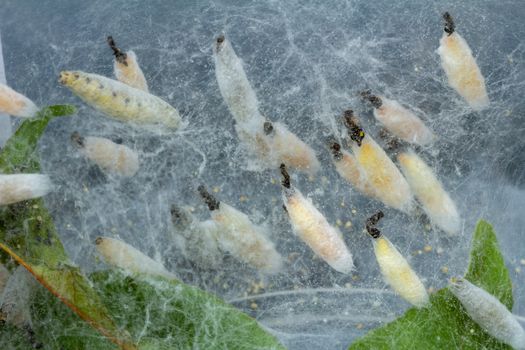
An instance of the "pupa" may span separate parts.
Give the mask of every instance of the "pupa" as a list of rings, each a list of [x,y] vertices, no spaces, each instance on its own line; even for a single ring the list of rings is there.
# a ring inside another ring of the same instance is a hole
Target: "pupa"
[[[441,64],[447,76],[449,85],[459,93],[473,109],[478,111],[483,109],[489,105],[489,100],[485,85],[485,80],[478,66],[470,48],[465,39],[458,34],[455,30],[455,24],[450,14],[446,11],[443,15],[445,22],[444,32],[440,41],[440,45],[437,51],[441,59]]]
[[[169,279],[175,279],[176,275],[170,272],[161,264],[146,255],[130,245],[120,240],[107,237],[98,237],[95,241],[97,251],[101,254],[105,262],[111,265],[122,269],[132,273],[155,275],[162,276]]]
[[[0,293],[0,319],[6,322],[21,328],[31,327],[31,315],[30,311],[31,299],[33,292],[38,286],[37,280],[22,266],[18,266],[10,276],[2,293]]]
[[[217,241],[219,234],[219,227],[213,220],[199,221],[194,217],[190,211],[183,207],[176,205],[172,205],[170,209],[171,219],[175,233],[174,237],[177,245],[181,250],[184,257],[199,266],[204,267],[216,267],[220,265],[223,255],[219,249],[219,245]]]
[[[352,255],[345,243],[339,230],[330,225],[321,212],[314,206],[312,202],[304,197],[301,192],[290,184],[290,177],[286,169],[285,164],[281,164],[280,170],[283,177],[282,184],[282,196],[285,208],[288,214],[289,219],[294,230],[301,240],[307,244],[314,252],[318,256],[322,259],[337,271],[346,274],[351,272],[354,268]]]
[[[1,83],[0,84],[0,112],[8,114],[12,116],[26,118],[30,118],[35,116],[39,110],[38,108],[30,99],[7,86]]]
[[[413,208],[414,203],[413,196],[408,183],[396,166],[381,147],[367,133],[366,137],[359,124],[359,121],[350,110],[345,112],[344,122],[353,141],[351,145],[352,152],[360,168],[365,175],[366,179],[374,190],[375,197],[380,200],[385,204],[396,209],[409,213]]]
[[[429,301],[429,296],[422,282],[403,256],[391,242],[375,227],[377,222],[385,215],[380,211],[368,219],[366,223],[366,229],[368,233],[372,238],[374,252],[382,274],[385,280],[397,294],[410,303],[418,308],[425,307]]]
[[[110,79],[99,75],[77,71],[61,71],[59,82],[67,87],[85,102],[94,108],[99,110],[109,117],[125,122],[130,122],[143,125],[152,124],[160,124],[171,129],[176,129],[180,127],[182,123],[181,118],[177,110],[169,104],[158,97],[144,91],[134,88],[116,80]]]
[[[148,92],[148,85],[146,80],[137,60],[137,58],[134,52],[130,50],[126,52],[122,52],[116,45],[112,36],[107,36],[107,43],[112,50],[115,57],[114,66],[114,73],[117,80],[132,87]]]
[[[399,138],[408,142],[424,146],[430,144],[435,140],[435,136],[432,132],[419,117],[396,101],[387,98],[374,95],[368,90],[361,93],[362,97],[370,102],[374,109],[374,117],[390,132]]]
[[[340,144],[334,139],[330,139],[328,142],[328,146],[332,154],[332,159],[338,174],[359,191],[369,197],[375,197],[375,192],[373,186],[366,180],[366,175],[361,168],[352,154],[342,149]]]
[[[39,174],[0,174],[0,205],[7,205],[22,201],[36,198],[44,196],[52,190],[52,184],[50,179],[47,175]]]
[[[130,148],[124,145],[116,143],[106,138],[89,136],[85,137],[81,136],[78,132],[74,132],[71,136],[72,143],[77,147],[83,155],[106,171],[126,177],[132,177],[139,169],[139,158],[137,153]]]
[[[489,334],[500,341],[511,346],[516,349],[525,349],[525,332],[511,312],[495,297],[483,289],[462,278],[453,278],[450,283],[450,290],[458,299],[465,309],[470,318]]]
[[[421,202],[423,208],[433,223],[442,229],[447,233],[453,235],[458,234],[461,228],[461,219],[454,201],[450,198],[449,194],[444,190],[442,185],[430,167],[416,154],[412,151],[400,152],[397,157],[400,167],[417,199]]]
[[[227,251],[239,260],[248,264],[265,274],[275,274],[281,271],[283,266],[282,258],[275,248],[274,244],[268,239],[262,229],[258,226],[251,222],[247,215],[230,206],[223,202],[220,202],[208,192],[204,186],[200,185],[197,189],[210,210],[212,219],[217,225],[219,229],[217,238],[219,245],[223,250]]]

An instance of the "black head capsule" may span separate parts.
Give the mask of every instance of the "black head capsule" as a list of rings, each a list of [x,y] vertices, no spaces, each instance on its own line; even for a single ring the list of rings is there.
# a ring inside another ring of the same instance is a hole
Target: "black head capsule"
[[[107,42],[109,46],[113,51],[113,53],[117,61],[118,62],[125,65],[126,66],[128,65],[127,60],[127,54],[121,51],[116,45],[112,36],[108,36],[107,38]]]
[[[269,121],[265,121],[263,127],[265,135],[269,135],[268,136],[275,134],[275,130],[273,124]]]
[[[335,139],[331,138],[329,138],[327,142],[328,146],[332,153],[334,160],[339,161],[343,158],[343,155],[341,151],[341,146]]]
[[[216,48],[217,52],[221,49],[223,44],[225,40],[225,36],[222,34],[218,36],[216,40]]]
[[[281,173],[283,177],[283,179],[281,183],[283,187],[289,189],[291,188],[290,177],[286,169],[286,167],[284,163],[281,163],[280,168]]]
[[[365,136],[363,129],[359,125],[359,123],[357,119],[354,115],[352,110],[345,110],[343,117],[343,122],[345,126],[348,130],[348,134],[351,139],[356,142],[359,147],[360,147]]]
[[[385,146],[386,150],[387,150],[395,154],[399,153],[400,150],[402,146],[402,144],[400,140],[389,132],[386,128],[382,128],[379,133],[379,137],[384,140],[386,144]]]
[[[210,211],[216,210],[219,209],[220,202],[215,199],[217,198],[214,197],[209,193],[204,185],[200,185],[198,188],[198,191],[206,204],[207,204]]]
[[[186,213],[180,207],[175,204],[173,204],[170,209],[171,218],[174,225],[184,225],[182,226],[189,224],[191,220],[190,219]]]
[[[366,224],[365,226],[368,233],[371,237],[375,239],[380,238],[381,234],[380,230],[375,227],[379,221],[380,219],[384,217],[384,214],[381,210],[366,220]]]
[[[372,94],[370,89],[360,92],[362,99],[369,101],[373,107],[377,109],[381,107],[382,105],[382,99],[377,96],[373,94]]]
[[[452,17],[449,12],[445,12],[443,15],[443,18],[445,21],[444,31],[450,36],[455,30],[455,25]]]
[[[70,137],[71,140],[74,145],[80,148],[83,148],[85,145],[85,138],[80,135],[77,131],[76,131],[72,133]]]

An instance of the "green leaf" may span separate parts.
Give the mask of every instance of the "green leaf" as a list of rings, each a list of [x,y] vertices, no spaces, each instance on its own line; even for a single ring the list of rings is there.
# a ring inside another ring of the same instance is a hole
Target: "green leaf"
[[[430,297],[431,306],[423,309],[411,308],[400,318],[380,328],[373,330],[350,346],[349,349],[466,349],[512,349],[508,346],[501,343],[486,333],[475,323],[468,316],[458,301],[446,287]],[[473,235],[469,266],[465,278],[496,296],[508,307],[512,307],[512,284],[497,242],[496,236],[491,225],[484,220],[480,220]]]
[[[22,265],[35,276],[37,280],[77,314],[110,339],[124,349],[131,349],[135,348],[128,335],[117,328],[100,301],[98,295],[77,267],[71,264],[60,241],[50,215],[45,208],[41,199],[36,199],[22,202],[7,206],[0,207],[0,248],[7,253],[18,263]],[[36,118],[25,120],[13,136],[8,141],[0,154],[0,173],[26,173],[39,172],[40,168],[37,153],[37,142],[49,122],[56,117],[64,116],[76,110],[71,106],[53,106],[42,109]]]

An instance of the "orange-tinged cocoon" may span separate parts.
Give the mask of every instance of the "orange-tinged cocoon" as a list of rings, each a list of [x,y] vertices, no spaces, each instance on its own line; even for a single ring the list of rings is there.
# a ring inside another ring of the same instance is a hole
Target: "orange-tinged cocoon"
[[[423,208],[434,224],[435,224],[449,234],[458,234],[461,228],[461,220],[455,204],[448,194],[443,188],[442,185],[430,167],[417,155],[413,152],[405,152],[398,155],[398,160],[400,167],[416,197],[421,203]]]
[[[132,177],[139,169],[139,158],[137,153],[130,148],[124,145],[118,144],[108,139],[100,137],[82,137],[76,132],[72,134],[71,138],[74,143],[79,149],[82,154],[106,171],[126,177]]]
[[[85,102],[94,108],[99,110],[109,117],[125,122],[129,122],[143,125],[152,124],[159,124],[167,127],[171,129],[176,129],[180,127],[182,123],[181,117],[176,109],[169,104],[158,97],[144,91],[132,87],[121,82],[98,75],[77,71],[61,71],[59,82],[67,87]]]
[[[404,107],[396,101],[381,97],[382,105],[378,108],[374,108],[374,117],[385,126],[387,130],[399,138],[411,143],[422,145],[426,145],[433,142],[435,137],[431,130],[427,127],[421,119],[412,112]]]
[[[511,346],[515,349],[525,349],[525,331],[510,311],[494,296],[483,289],[462,278],[456,278],[451,281],[449,289],[459,300],[465,309],[468,315],[485,331],[495,338],[502,342]]]
[[[375,192],[373,188],[366,178],[366,174],[362,170],[354,156],[350,153],[341,149],[341,146],[337,142],[332,142],[330,146],[333,155],[332,159],[338,173],[342,177],[348,182],[354,186],[357,190],[370,197],[375,197]]]
[[[374,252],[382,274],[385,280],[397,294],[416,307],[423,307],[427,305],[429,301],[428,294],[423,284],[417,275],[412,269],[404,257],[397,249],[375,226],[384,214],[379,212],[367,220],[366,228],[373,241]]]
[[[209,194],[203,186],[199,186],[199,192],[207,204],[211,212],[212,220],[218,225],[217,238],[220,247],[230,253],[238,259],[254,267],[264,274],[274,274],[282,271],[283,263],[281,255],[277,252],[273,243],[267,237],[262,228],[251,222],[247,215],[228,205],[222,202],[219,202]]]
[[[175,279],[176,277],[173,273],[169,272],[164,266],[141,252],[137,249],[126,243],[117,239],[106,237],[98,237],[95,242],[97,250],[102,256],[107,264],[117,267],[132,273],[143,274],[157,275],[165,277],[169,279]]]
[[[7,114],[18,117],[29,118],[34,117],[38,111],[38,107],[29,99],[25,96],[17,92],[9,87],[5,85],[0,83],[0,111]]]
[[[307,244],[314,252],[318,256],[336,270],[342,273],[350,273],[354,268],[352,255],[345,243],[339,230],[330,225],[321,212],[315,207],[311,201],[305,198],[299,190],[290,186],[289,182],[289,178],[285,168],[281,164],[281,170],[285,179],[283,182],[283,200],[289,219],[294,230],[301,240]]]
[[[409,185],[399,170],[381,147],[367,134],[361,142],[361,147],[352,142],[352,150],[356,160],[365,175],[368,182],[373,189],[376,198],[377,198],[387,205],[405,212],[409,212],[413,206],[413,196],[411,191]]]
[[[0,174],[0,205],[6,205],[15,203],[44,196],[52,190],[52,183],[47,175],[37,174],[8,174],[10,175]]]
[[[474,110],[481,110],[489,105],[489,100],[485,85],[485,81],[468,44],[454,29],[454,25],[452,19],[447,12],[444,16],[446,23],[445,31],[440,41],[440,45],[437,51],[441,59],[441,64],[448,78],[449,85],[457,91],[467,102]]]
[[[114,66],[114,73],[116,78],[123,83],[135,88],[148,92],[148,84],[140,67],[135,54],[133,51],[122,52],[116,45],[112,37],[110,35],[107,40],[110,47],[113,51],[115,57]]]

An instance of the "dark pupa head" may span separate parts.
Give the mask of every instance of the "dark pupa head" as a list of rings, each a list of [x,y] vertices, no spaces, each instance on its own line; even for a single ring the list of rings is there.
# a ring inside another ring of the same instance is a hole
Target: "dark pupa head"
[[[263,127],[265,135],[272,135],[276,132],[275,131],[273,124],[269,121],[265,121]]]
[[[366,224],[365,226],[368,233],[371,237],[375,239],[380,238],[381,234],[380,230],[375,227],[379,221],[380,219],[384,217],[384,213],[381,211],[379,211],[366,220]]]
[[[103,241],[104,240],[103,237],[97,237],[95,240],[95,244],[98,245],[100,245]]]
[[[286,167],[284,163],[281,163],[280,168],[281,175],[283,176],[283,179],[281,183],[284,188],[290,189],[291,185],[290,181],[290,177],[287,171]]]
[[[204,185],[200,185],[198,188],[198,191],[201,196],[208,207],[210,211],[216,210],[219,209],[220,203],[218,200],[209,193]]]
[[[107,42],[109,46],[112,50],[115,57],[116,61],[127,66],[128,64],[126,58],[127,60],[127,54],[121,51],[116,45],[112,36],[108,36],[107,38]]]
[[[362,99],[370,102],[373,107],[377,109],[381,107],[382,105],[382,99],[377,96],[373,94],[372,93],[370,89],[369,89],[362,91],[360,94]]]
[[[83,148],[85,145],[85,138],[80,135],[77,131],[76,131],[72,133],[70,137],[71,140],[74,145],[80,148]]]
[[[445,12],[443,15],[443,18],[445,22],[444,31],[450,36],[455,30],[455,25],[452,17],[449,12]]]
[[[220,50],[223,46],[226,39],[224,34],[221,34],[216,38],[215,43],[215,47],[217,52],[221,51]]]
[[[185,225],[189,223],[191,221],[187,213],[182,208],[175,204],[172,204],[170,208],[170,212],[172,221],[173,224],[178,225]]]
[[[343,155],[341,151],[341,146],[334,137],[329,137],[327,140],[327,145],[331,152],[334,158],[334,160],[338,161],[342,159]]]
[[[363,140],[365,136],[364,130],[360,127],[358,118],[354,115],[352,110],[346,110],[343,115],[343,125],[347,128],[350,139],[356,142],[358,146],[361,146]]]

